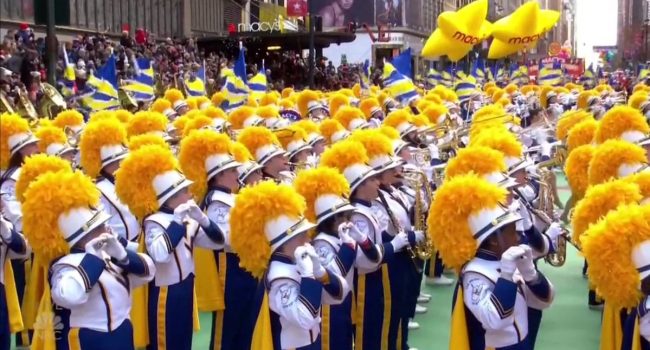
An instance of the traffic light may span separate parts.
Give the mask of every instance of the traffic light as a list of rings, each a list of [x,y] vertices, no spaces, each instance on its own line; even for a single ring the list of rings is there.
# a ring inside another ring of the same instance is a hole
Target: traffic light
[[[62,26],[70,26],[70,0],[54,0],[55,14],[55,25]],[[34,4],[34,16],[35,24],[40,25],[47,25],[47,1],[51,1],[49,0],[33,0]]]

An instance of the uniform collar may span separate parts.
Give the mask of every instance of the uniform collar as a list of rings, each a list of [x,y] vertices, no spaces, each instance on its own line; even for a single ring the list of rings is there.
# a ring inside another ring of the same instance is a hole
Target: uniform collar
[[[351,203],[356,204],[360,204],[367,207],[371,207],[372,205],[372,203],[371,202],[356,198],[351,198],[350,201]]]
[[[494,253],[485,249],[479,249],[477,252],[476,257],[484,260],[495,261],[496,261],[500,260],[498,256]]]
[[[294,264],[292,257],[280,252],[274,252],[271,257],[271,262],[275,261],[290,264]]]
[[[209,191],[214,191],[223,192],[228,194],[232,194],[232,191],[229,189],[223,186],[217,185],[213,185],[209,187]]]

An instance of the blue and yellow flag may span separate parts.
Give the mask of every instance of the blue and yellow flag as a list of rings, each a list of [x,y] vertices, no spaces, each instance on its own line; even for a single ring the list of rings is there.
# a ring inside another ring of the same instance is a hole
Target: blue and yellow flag
[[[391,63],[385,62],[382,77],[384,84],[384,86],[392,97],[404,104],[406,104],[412,99],[418,96],[415,86],[411,80],[400,73]]]
[[[154,88],[155,83],[153,66],[149,60],[142,58],[138,59],[134,59],[133,62],[136,74],[132,79],[125,80],[125,84],[121,88],[131,93],[134,99],[139,102],[147,102],[152,101],[155,97],[155,92]]]
[[[267,81],[266,72],[263,61],[262,66],[260,71],[248,81],[248,87],[250,91],[252,97],[257,100],[261,98],[267,91]]]
[[[544,85],[557,86],[561,84],[562,80],[562,74],[561,70],[547,67],[543,67],[539,72],[537,81],[538,85]]]
[[[205,81],[206,83],[205,61],[203,63],[197,72],[191,74],[190,78],[184,79],[184,83],[188,96],[198,97],[199,96],[205,96],[206,94]]]
[[[441,76],[440,72],[438,72],[435,68],[431,68],[427,73],[426,80],[427,84],[433,87],[434,86],[438,85],[442,77]]]
[[[83,105],[92,111],[96,111],[108,109],[115,109],[120,108],[120,103],[118,95],[117,75],[116,66],[116,60],[115,56],[111,55],[105,65],[98,69],[96,76],[91,74],[86,84],[90,86],[94,91],[82,99]]]

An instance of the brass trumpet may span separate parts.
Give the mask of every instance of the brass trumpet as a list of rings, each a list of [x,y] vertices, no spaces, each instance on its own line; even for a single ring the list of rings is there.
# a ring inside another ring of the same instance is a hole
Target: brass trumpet
[[[39,106],[39,110],[41,115],[49,119],[53,119],[59,112],[67,108],[67,104],[65,100],[61,94],[51,85],[47,83],[41,83],[40,87],[44,94],[41,102]]]
[[[71,147],[76,148],[78,147],[80,139],[80,133],[75,132],[72,128],[71,128],[67,126],[64,129],[64,134],[65,132],[67,138],[67,142]]]
[[[425,173],[419,170],[405,169],[402,174],[404,179],[411,189],[415,191],[414,214],[414,230],[425,232],[425,240],[417,244],[410,252],[412,254],[411,258],[418,258],[422,260],[428,260],[433,254],[433,244],[426,232],[426,217],[427,215],[422,190],[423,188],[430,204],[433,198],[433,193]]]

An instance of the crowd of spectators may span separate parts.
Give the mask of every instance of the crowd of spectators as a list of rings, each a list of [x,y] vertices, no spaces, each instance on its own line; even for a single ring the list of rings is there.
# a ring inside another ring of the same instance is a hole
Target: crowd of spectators
[[[224,67],[233,66],[235,57],[227,57],[223,54],[212,52],[208,54],[199,49],[194,39],[158,38],[145,30],[137,29],[133,36],[126,30],[118,40],[101,33],[76,35],[73,40],[62,43],[57,42],[58,56],[56,64],[56,76],[61,79],[65,69],[64,46],[68,57],[68,62],[74,66],[77,88],[82,92],[88,76],[104,65],[111,55],[115,55],[118,80],[131,77],[135,72],[134,59],[147,58],[152,62],[159,84],[164,88],[177,84],[180,77],[205,65],[207,84],[213,92],[221,88],[221,71]],[[0,48],[0,88],[10,100],[17,98],[20,90],[26,92],[32,102],[36,103],[40,97],[39,82],[47,80],[47,41],[45,36],[36,36],[31,28],[25,23],[17,29],[8,30],[3,39]],[[308,85],[309,68],[308,59],[296,53],[277,50],[264,53],[264,60],[269,88],[280,90],[285,87],[303,88]],[[334,67],[325,57],[317,60],[314,74],[316,87],[323,90],[333,90],[351,86],[360,81],[361,66],[344,63],[338,67]],[[261,66],[261,62],[249,62],[247,68],[249,77],[257,73]],[[255,61],[256,57],[251,57],[251,61]]]

